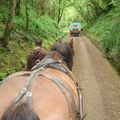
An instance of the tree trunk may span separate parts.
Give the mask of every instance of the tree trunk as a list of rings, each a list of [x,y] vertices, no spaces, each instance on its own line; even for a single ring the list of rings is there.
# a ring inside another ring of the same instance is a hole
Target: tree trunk
[[[62,4],[62,2],[63,1],[59,0],[58,4],[59,2],[58,14],[57,24],[58,23],[59,23],[61,16],[61,12],[62,6],[61,8]]]
[[[66,4],[61,2],[63,1],[59,0],[59,4],[58,13],[58,18],[57,23],[59,24],[60,21],[64,12],[65,7],[66,6],[62,4]],[[62,6],[62,7],[61,8],[61,6]]]
[[[0,5],[3,5],[3,1],[5,0],[0,0]]]
[[[6,26],[3,37],[2,36],[1,42],[2,46],[6,48],[7,47],[9,40],[8,42],[10,34],[13,29],[13,20],[15,13],[16,0],[10,0],[10,3],[8,11],[8,19],[6,25]]]
[[[18,15],[19,17],[20,13],[21,1],[22,0],[17,0],[16,3],[16,8],[15,13],[17,17]]]
[[[62,17],[64,10],[62,8],[62,10],[58,12],[60,12],[58,16],[58,20],[57,23],[59,24],[60,21]]]
[[[28,13],[29,9],[29,6],[28,1],[30,0],[26,0],[26,31],[28,31],[29,27],[29,11]]]

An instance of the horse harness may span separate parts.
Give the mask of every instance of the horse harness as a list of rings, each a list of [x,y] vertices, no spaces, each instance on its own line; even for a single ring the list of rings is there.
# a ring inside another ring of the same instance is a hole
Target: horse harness
[[[13,104],[11,105],[13,106],[17,105],[24,97],[25,96],[27,97],[28,103],[30,109],[33,109],[33,105],[32,94],[31,90],[32,84],[34,77],[39,76],[43,76],[47,78],[56,84],[59,88],[65,97],[68,105],[69,110],[69,114],[70,120],[73,120],[72,115],[73,111],[72,110],[73,107],[77,108],[76,109],[77,115],[78,120],[82,120],[83,116],[82,105],[82,96],[80,90],[81,90],[79,84],[76,82],[75,82],[78,93],[78,96],[79,102],[77,106],[74,106],[73,106],[72,102],[73,103],[74,101],[74,105],[75,105],[75,101],[74,98],[71,93],[69,89],[68,85],[66,85],[66,83],[60,79],[54,76],[53,76],[43,73],[44,70],[49,67],[52,68],[57,69],[65,73],[74,80],[73,75],[72,77],[71,71],[68,70],[65,66],[61,64],[63,62],[59,60],[55,60],[50,58],[48,59],[44,59],[33,67],[31,73],[28,74],[30,74],[26,81],[26,83],[22,89],[17,96]]]

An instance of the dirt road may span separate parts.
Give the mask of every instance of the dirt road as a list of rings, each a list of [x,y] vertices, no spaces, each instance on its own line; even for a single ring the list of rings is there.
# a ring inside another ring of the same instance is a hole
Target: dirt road
[[[84,37],[75,37],[73,38],[74,42],[74,48],[75,52],[74,61],[73,72],[77,80],[80,84],[83,90],[82,89],[84,100],[84,113],[88,114],[87,115],[85,120],[120,120],[120,78],[116,72],[113,68],[104,57],[100,51],[89,41],[89,39],[83,36]]]

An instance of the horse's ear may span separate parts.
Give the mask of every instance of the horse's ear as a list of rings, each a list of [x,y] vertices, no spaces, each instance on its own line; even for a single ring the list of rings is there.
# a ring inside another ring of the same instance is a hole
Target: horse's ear
[[[73,37],[70,41],[70,45],[73,50]]]

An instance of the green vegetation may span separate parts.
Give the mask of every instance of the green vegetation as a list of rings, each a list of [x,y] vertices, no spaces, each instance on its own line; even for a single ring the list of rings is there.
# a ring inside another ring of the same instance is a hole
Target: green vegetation
[[[112,65],[116,67],[116,68],[120,73],[120,7],[116,5],[113,9],[112,9],[106,14],[102,14],[95,22],[95,24],[90,25],[88,31],[87,31],[90,37],[92,38],[96,36],[96,39],[95,39],[104,52],[106,56]]]
[[[75,19],[81,22],[84,32],[87,36],[91,38],[92,42],[96,44],[102,51],[106,56],[112,65],[116,67],[119,72],[120,72],[120,0],[80,0],[74,1],[75,0],[71,1],[73,2],[72,6],[68,7],[65,15],[66,17],[65,21],[67,21],[65,25],[66,26],[68,27],[68,23]]]
[[[102,50],[113,65],[120,71],[120,6],[120,0],[63,0],[36,0],[38,1],[28,0],[23,1],[21,0],[0,0],[0,79],[7,75],[19,70],[23,69],[25,67],[27,54],[29,53],[34,46],[34,40],[39,39],[43,40],[45,49],[48,49],[57,39],[61,37],[68,32],[68,28],[71,22],[75,19],[80,22],[86,34],[91,37],[96,44],[100,46]]]
[[[50,18],[51,17],[46,14],[44,15],[38,15],[40,14],[36,13],[35,9],[32,8],[32,4],[30,7],[29,5],[29,27],[27,31],[26,30],[26,21],[25,2],[21,3],[20,15],[14,16],[13,22],[14,24],[13,30],[11,32],[8,43],[7,42],[7,47],[3,47],[1,43],[0,46],[0,80],[2,80],[5,76],[10,74],[16,71],[18,71],[25,68],[27,56],[29,52],[33,49],[34,45],[34,41],[35,39],[39,39],[43,40],[44,46],[45,49],[49,49],[50,46],[57,40],[65,34],[62,31],[62,29],[60,29],[56,21]],[[7,16],[7,11],[8,13],[7,5],[8,7],[7,0],[0,5],[0,37],[1,39],[4,33],[4,32],[8,17]]]

